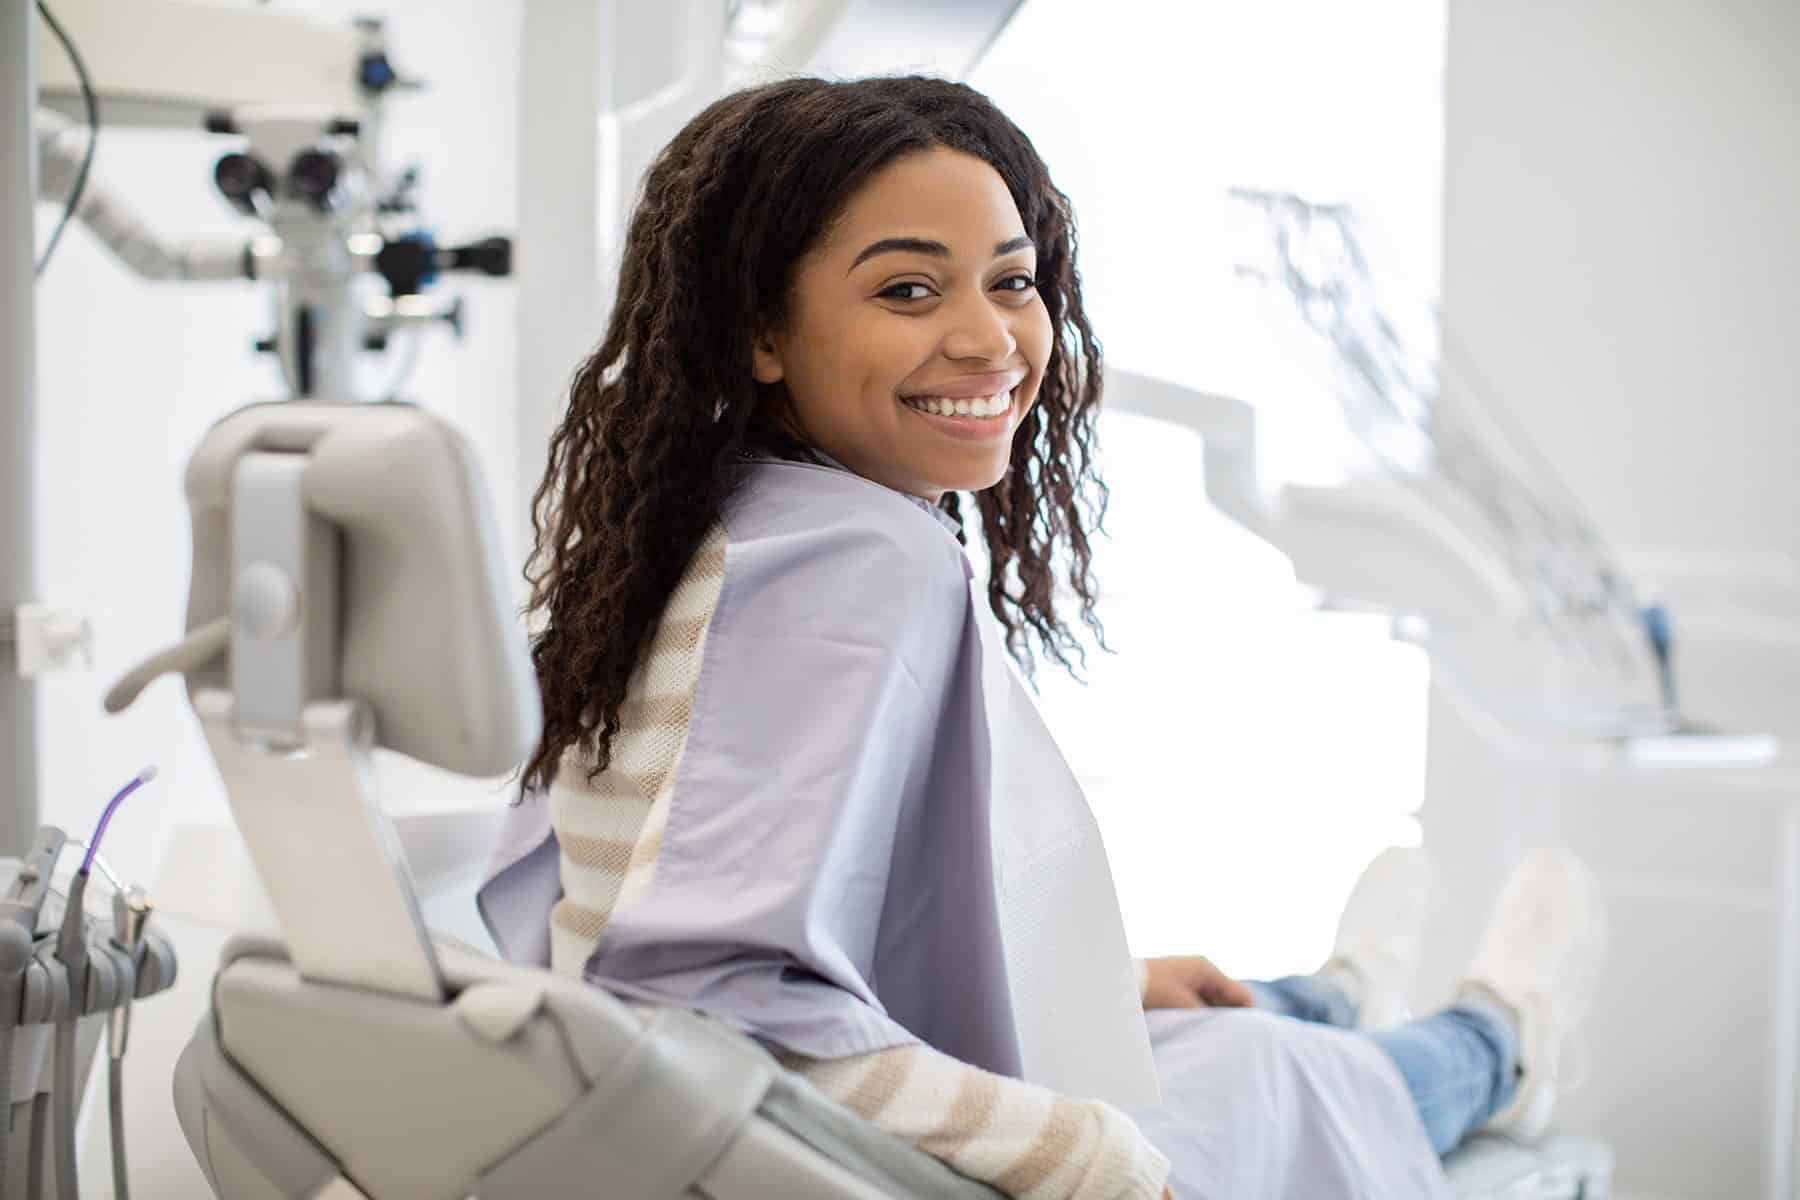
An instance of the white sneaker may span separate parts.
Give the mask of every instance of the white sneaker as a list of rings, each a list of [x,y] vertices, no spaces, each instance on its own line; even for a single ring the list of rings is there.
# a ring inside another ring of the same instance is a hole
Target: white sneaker
[[[1421,935],[1432,888],[1433,866],[1424,849],[1392,846],[1378,854],[1360,876],[1343,908],[1331,956],[1318,973],[1342,987],[1357,1004],[1357,1028],[1368,1030],[1388,1028],[1403,1022],[1408,1016],[1408,999],[1419,958]]]
[[[1500,1003],[1513,1012],[1520,1035],[1518,1088],[1513,1100],[1485,1128],[1527,1140],[1539,1139],[1547,1129],[1574,1045],[1574,1037],[1591,1007],[1609,936],[1604,903],[1596,877],[1575,855],[1564,849],[1539,849],[1527,855],[1511,873],[1496,900],[1482,942],[1457,993]]]

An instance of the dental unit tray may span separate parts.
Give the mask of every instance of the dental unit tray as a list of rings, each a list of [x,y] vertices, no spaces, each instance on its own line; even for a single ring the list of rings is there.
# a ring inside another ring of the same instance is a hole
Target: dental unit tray
[[[48,1122],[53,1089],[52,1048],[56,1025],[76,1019],[77,1090],[83,1092],[110,1016],[123,1049],[116,1018],[134,1002],[167,990],[177,981],[177,957],[172,943],[153,923],[143,930],[135,953],[122,945],[110,918],[89,912],[86,924],[86,983],[81,995],[71,995],[66,967],[56,956],[57,936],[65,914],[65,895],[52,883],[52,868],[66,839],[60,830],[40,829],[26,858],[0,858],[0,924],[26,930],[29,938],[0,938],[0,1041],[10,1045],[10,1054],[1,1053],[0,1074],[10,1074],[7,1138],[9,1152],[0,1156],[0,1195],[9,1200],[27,1196],[29,1147],[47,1135],[33,1128],[40,1121]],[[55,1154],[43,1154],[43,1196],[56,1194]],[[76,1094],[68,1109],[79,1109],[82,1095]]]
[[[1444,683],[1508,725],[1561,737],[1616,739],[1666,734],[1682,729],[1672,669],[1672,628],[1667,611],[1645,599],[1580,499],[1532,442],[1437,314],[1387,286],[1372,266],[1355,211],[1283,193],[1236,190],[1234,195],[1261,214],[1265,248],[1240,273],[1287,293],[1301,324],[1328,349],[1332,392],[1362,455],[1341,483],[1283,485],[1277,504],[1261,513],[1262,529],[1335,604],[1394,612],[1398,636],[1425,644]]]

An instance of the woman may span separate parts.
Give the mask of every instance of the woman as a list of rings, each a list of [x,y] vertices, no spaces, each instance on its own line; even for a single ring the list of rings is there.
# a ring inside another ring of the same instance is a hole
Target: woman
[[[757,1036],[832,1097],[961,1171],[1020,1197],[1430,1195],[1444,1187],[1436,1156],[1485,1123],[1541,1128],[1554,1087],[1556,1042],[1581,1016],[1600,925],[1589,879],[1567,859],[1536,859],[1504,899],[1472,981],[1449,1011],[1372,1038],[1330,1027],[1354,1022],[1357,1000],[1396,990],[1397,963],[1380,930],[1349,942],[1321,975],[1245,989],[1200,959],[1153,960],[1134,981],[1092,820],[1003,657],[1067,664],[1077,652],[1069,605],[1097,632],[1089,541],[1105,497],[1092,460],[1102,358],[1082,306],[1072,214],[1028,140],[980,94],[941,79],[791,80],[728,95],[688,123],[651,167],[627,239],[617,302],[601,347],[578,370],[536,502],[534,655],[547,718],[501,871],[483,892],[483,911],[509,956],[544,959],[635,1000],[693,1007]],[[987,577],[979,581],[959,542],[985,541]]]

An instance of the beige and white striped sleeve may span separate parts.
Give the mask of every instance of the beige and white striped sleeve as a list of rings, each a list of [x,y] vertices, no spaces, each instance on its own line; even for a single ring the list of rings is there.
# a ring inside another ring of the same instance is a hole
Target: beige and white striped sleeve
[[[1167,1182],[1170,1164],[1123,1112],[1098,1100],[1076,1100],[1036,1085],[981,1070],[924,1045],[906,1045],[843,1058],[817,1059],[788,1055],[781,1060],[830,1097],[887,1132],[912,1143],[960,1172],[1021,1200],[1160,1200]]]

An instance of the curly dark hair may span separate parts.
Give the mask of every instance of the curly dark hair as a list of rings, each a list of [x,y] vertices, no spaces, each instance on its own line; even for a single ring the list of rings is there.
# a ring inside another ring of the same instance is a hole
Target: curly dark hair
[[[1099,528],[1108,498],[1093,457],[1102,354],[1083,310],[1071,207],[1027,137],[984,95],[961,83],[911,75],[839,82],[802,77],[742,90],[713,103],[685,126],[651,164],[625,240],[617,298],[602,343],[574,373],[566,415],[550,440],[547,469],[533,499],[534,550],[525,571],[538,630],[531,645],[545,713],[542,739],[523,771],[523,790],[547,789],[569,747],[585,751],[591,777],[607,767],[629,680],[651,640],[670,595],[740,479],[745,452],[805,455],[783,420],[786,387],[753,380],[751,350],[756,331],[783,328],[793,271],[862,184],[899,157],[941,147],[980,157],[1001,176],[1038,251],[1037,287],[1056,334],[1036,402],[1020,423],[1004,478],[975,497],[990,561],[989,604],[1007,632],[1008,651],[1030,672],[1033,640],[1048,658],[1071,669],[1082,648],[1057,611],[1056,557],[1063,553],[1083,622],[1099,636],[1088,531]],[[961,522],[959,498],[948,492],[941,503]]]

